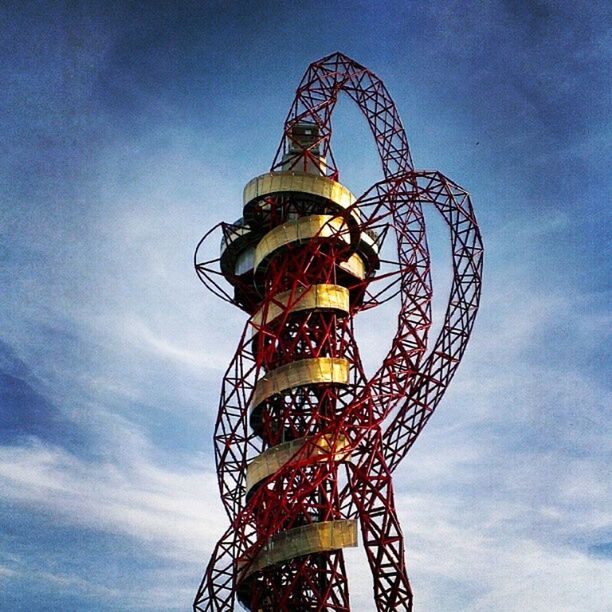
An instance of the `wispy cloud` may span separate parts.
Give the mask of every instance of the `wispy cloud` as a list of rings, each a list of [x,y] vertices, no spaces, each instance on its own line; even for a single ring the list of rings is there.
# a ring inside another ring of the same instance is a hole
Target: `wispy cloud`
[[[142,321],[135,321],[127,327],[133,336],[134,343],[140,343],[144,348],[149,350],[159,358],[177,361],[182,365],[199,370],[204,369],[223,372],[226,366],[224,361],[225,353],[219,353],[212,350],[189,348],[177,345],[168,339],[156,334]]]
[[[148,543],[160,545],[164,555],[179,555],[196,558],[213,543],[226,526],[216,496],[216,477],[202,461],[182,471],[175,471],[158,466],[145,456],[132,453],[122,456],[118,462],[87,462],[57,447],[44,446],[34,441],[26,446],[0,447],[0,490],[4,499],[49,512],[53,520],[126,535]]]

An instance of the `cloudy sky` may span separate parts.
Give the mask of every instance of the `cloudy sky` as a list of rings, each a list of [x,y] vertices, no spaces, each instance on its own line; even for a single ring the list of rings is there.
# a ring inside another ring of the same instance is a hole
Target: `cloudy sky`
[[[438,169],[471,191],[486,245],[484,298],[472,342],[449,393],[395,477],[417,611],[609,611],[612,543],[609,410],[610,244],[610,7],[606,2],[506,2],[268,2],[3,2],[0,11],[0,135],[0,534],[0,610],[188,610],[214,542],[227,526],[217,497],[211,439],[222,372],[235,348],[245,315],[229,309],[200,287],[191,265],[193,247],[208,227],[240,216],[242,185],[270,165],[294,90],[309,62],[338,49],[370,68],[386,82],[405,124],[417,168]],[[334,117],[336,152],[343,182],[358,194],[381,176],[372,143],[357,110],[343,99]],[[361,343],[373,368],[391,338],[392,313],[384,311],[360,322]],[[430,215],[438,310],[443,307],[448,268],[447,238],[435,215]],[[371,611],[368,571],[359,550],[348,553],[353,610]]]

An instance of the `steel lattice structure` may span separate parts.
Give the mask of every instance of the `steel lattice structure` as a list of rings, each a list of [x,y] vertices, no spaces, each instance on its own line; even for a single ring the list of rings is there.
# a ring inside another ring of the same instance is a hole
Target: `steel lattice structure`
[[[351,610],[343,549],[357,544],[358,529],[373,574],[375,606],[382,610],[412,610],[412,595],[404,559],[404,544],[394,502],[392,475],[439,403],[463,356],[478,308],[482,267],[482,242],[468,193],[440,173],[414,170],[406,135],[395,106],[380,78],[339,52],[311,64],[299,85],[271,171],[250,181],[245,188],[243,217],[232,224],[220,223],[207,233],[196,249],[195,266],[201,281],[217,295],[250,315],[223,381],[214,438],[220,493],[231,524],[215,548],[194,602],[194,611],[232,610],[237,600],[248,610]],[[341,183],[331,149],[331,117],[340,91],[356,102],[369,123],[385,176],[357,199]],[[450,231],[453,267],[451,292],[441,331],[427,352],[432,296],[429,255],[422,207],[431,205],[442,215]],[[392,298],[399,302],[396,331],[388,354],[372,377],[365,374],[354,332],[354,317]],[[217,234],[221,239],[221,257],[206,260],[201,246]]]

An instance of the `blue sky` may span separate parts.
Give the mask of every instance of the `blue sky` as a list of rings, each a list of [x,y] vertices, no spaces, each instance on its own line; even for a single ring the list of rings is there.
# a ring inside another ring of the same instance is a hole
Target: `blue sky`
[[[217,494],[210,437],[223,369],[235,348],[245,315],[229,310],[201,288],[191,266],[192,251],[203,232],[218,221],[238,218],[243,184],[269,168],[295,88],[309,62],[340,49],[381,76],[399,107],[417,168],[440,170],[472,193],[487,251],[483,301],[472,342],[449,393],[397,474],[396,484],[417,611],[609,610],[612,536],[609,471],[610,189],[610,9],[605,2],[182,2],[49,2],[5,2],[0,9],[1,97],[0,217],[0,610],[187,610],[213,545],[226,526]],[[334,115],[335,149],[343,182],[357,194],[381,176],[373,146],[358,112],[344,99]],[[359,322],[360,342],[373,368],[391,338],[392,310],[385,310]],[[439,313],[448,281],[446,235],[435,217],[429,214]],[[367,566],[358,550],[348,556],[354,610],[371,611]]]

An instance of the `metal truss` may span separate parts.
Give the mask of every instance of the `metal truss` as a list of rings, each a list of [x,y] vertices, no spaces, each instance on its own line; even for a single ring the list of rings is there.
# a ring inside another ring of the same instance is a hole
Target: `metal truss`
[[[342,549],[357,545],[358,528],[373,577],[376,610],[411,610],[413,598],[406,570],[404,544],[394,500],[392,475],[439,403],[463,356],[478,310],[482,270],[482,242],[468,193],[440,173],[414,170],[407,138],[394,104],[380,79],[344,54],[335,53],[310,65],[297,90],[270,173],[252,180],[245,189],[243,217],[234,223],[220,223],[208,232],[197,247],[194,262],[199,278],[214,294],[250,315],[223,380],[214,438],[220,492],[230,525],[215,547],[194,602],[194,611],[232,610],[238,600],[244,608],[257,611],[296,610],[350,611],[349,590]],[[341,185],[331,148],[331,115],[341,91],[357,103],[368,122],[382,163],[383,178],[357,199]],[[442,329],[428,350],[432,289],[423,209],[429,206],[441,214],[449,228],[453,266],[453,282]],[[389,350],[376,373],[366,376],[352,326],[357,315],[395,297],[399,305],[396,331]],[[222,241],[221,257],[205,257],[206,246],[215,235]]]

